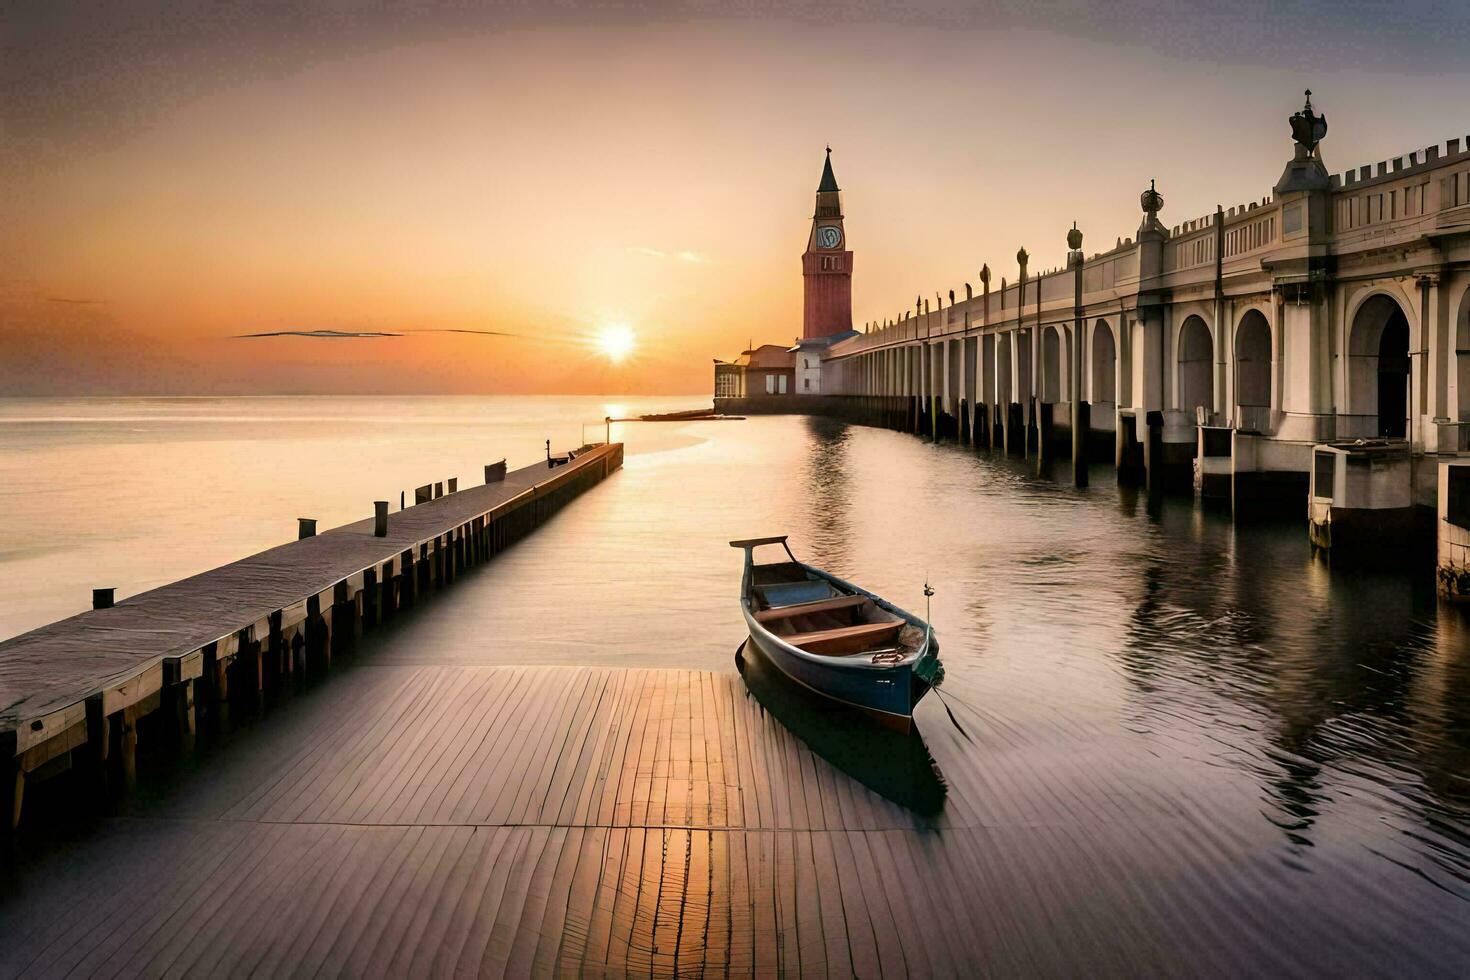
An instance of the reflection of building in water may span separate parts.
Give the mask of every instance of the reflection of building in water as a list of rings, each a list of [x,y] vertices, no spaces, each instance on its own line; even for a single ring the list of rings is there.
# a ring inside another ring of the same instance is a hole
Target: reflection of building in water
[[[1295,539],[1265,525],[1240,525],[1224,536],[1205,531],[1171,536],[1176,550],[1146,567],[1119,665],[1136,692],[1129,704],[1152,729],[1192,724],[1233,734],[1214,750],[1229,755],[1255,777],[1271,807],[1263,813],[1294,844],[1311,844],[1318,819],[1332,811],[1345,786],[1397,795],[1420,819],[1413,834],[1442,834],[1437,811],[1462,809],[1469,795],[1462,780],[1470,753],[1470,663],[1464,624],[1435,611],[1430,587],[1394,574],[1325,575]],[[1216,570],[1208,576],[1178,574],[1180,564]],[[1302,574],[1315,575],[1321,588],[1303,587]],[[1184,542],[1194,542],[1195,550],[1179,551]],[[1165,513],[1165,524],[1183,518]]]
[[[809,514],[808,519],[813,532],[813,562],[846,572],[851,539],[851,478],[847,456],[850,431],[848,423],[819,416],[805,418],[805,428],[810,437],[810,450],[806,455],[807,492],[805,498]]]

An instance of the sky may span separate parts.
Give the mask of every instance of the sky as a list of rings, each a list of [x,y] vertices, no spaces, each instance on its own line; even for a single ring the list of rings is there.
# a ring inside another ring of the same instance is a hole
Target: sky
[[[1156,178],[1170,225],[1267,195],[1292,151],[1287,121],[1309,86],[1330,127],[1321,153],[1333,173],[1470,134],[1470,5],[1459,3],[1122,2],[864,3],[519,3],[214,0],[98,2],[0,0],[0,394],[701,393],[711,389],[711,357],[731,358],[751,342],[788,342],[801,332],[801,260],[826,144],[844,195],[856,323],[899,315],[914,298],[977,283],[980,264],[1012,277],[1016,248],[1026,246],[1034,269],[1062,263],[1073,220],[1090,255],[1137,230],[1139,192]],[[616,360],[590,340],[613,328],[636,339],[631,355]]]

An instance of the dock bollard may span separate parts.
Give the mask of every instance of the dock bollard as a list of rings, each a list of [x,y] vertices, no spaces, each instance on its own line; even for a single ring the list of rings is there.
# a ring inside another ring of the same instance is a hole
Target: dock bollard
[[[114,603],[115,592],[115,588],[98,588],[92,590],[92,609],[104,609],[113,607]]]
[[[298,540],[316,536],[316,519],[308,518],[298,518]]]
[[[434,498],[441,498],[444,494],[444,488],[442,482],[434,482]]]
[[[374,535],[378,537],[384,537],[387,535],[388,513],[388,501],[374,501],[375,512]]]

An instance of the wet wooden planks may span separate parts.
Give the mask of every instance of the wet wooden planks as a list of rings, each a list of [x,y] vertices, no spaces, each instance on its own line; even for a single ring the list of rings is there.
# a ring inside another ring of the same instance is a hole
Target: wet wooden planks
[[[28,866],[0,896],[0,974],[440,976],[763,975],[923,976],[1016,973],[1232,972],[1347,967],[1367,947],[1419,963],[1426,949],[1447,948],[1427,909],[1389,908],[1377,935],[1342,935],[1308,889],[1261,908],[1272,882],[1241,871],[1248,857],[1223,839],[1200,844],[1201,826],[1191,817],[1128,804],[1111,820],[1083,806],[1088,788],[1063,767],[1035,772],[1057,805],[1000,819],[970,802],[986,784],[1011,792],[1026,776],[1001,755],[941,753],[955,793],[938,821],[923,820],[835,770],[762,710],[737,675],[694,671],[516,667],[364,666],[290,706],[159,802],[143,801],[64,853]]]

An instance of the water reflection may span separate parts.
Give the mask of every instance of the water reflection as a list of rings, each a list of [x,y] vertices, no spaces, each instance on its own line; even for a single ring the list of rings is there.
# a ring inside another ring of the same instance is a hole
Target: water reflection
[[[948,788],[916,725],[905,734],[879,727],[860,714],[814,695],[789,680],[747,641],[736,654],[736,664],[746,685],[766,711],[824,760],[881,796],[928,818],[943,811]]]
[[[847,422],[820,416],[808,416],[803,419],[809,439],[809,451],[805,457],[806,500],[809,511],[806,521],[811,532],[812,561],[839,574],[846,574],[847,544],[851,537],[849,516],[851,512],[849,471],[847,457],[850,428]]]
[[[1465,727],[1457,722],[1457,708],[1470,700],[1464,637],[1451,616],[1440,614],[1430,581],[1398,572],[1325,572],[1313,559],[1298,526],[1266,523],[1222,524],[1179,501],[1168,501],[1156,519],[1169,535],[1169,553],[1151,556],[1138,571],[1138,589],[1119,663],[1135,693],[1132,722],[1140,732],[1178,732],[1181,720],[1207,732],[1220,758],[1254,776],[1262,790],[1262,816],[1285,835],[1288,865],[1301,868],[1310,848],[1323,842],[1322,821],[1352,801],[1354,817],[1370,812],[1406,837],[1397,845],[1435,859],[1439,885],[1462,890],[1466,877],[1464,808],[1470,803]]]

